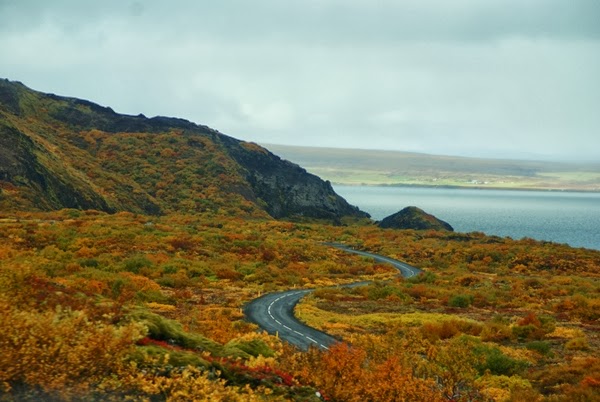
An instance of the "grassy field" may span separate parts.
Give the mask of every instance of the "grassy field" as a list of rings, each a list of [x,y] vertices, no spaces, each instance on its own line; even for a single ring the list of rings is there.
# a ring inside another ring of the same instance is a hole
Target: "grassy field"
[[[268,149],[280,156],[304,167],[310,172],[336,184],[355,185],[402,185],[464,187],[471,188],[564,190],[571,191],[600,191],[600,163],[575,163],[540,161],[488,159],[433,155],[395,151],[387,151],[284,146],[278,145],[266,145]]]

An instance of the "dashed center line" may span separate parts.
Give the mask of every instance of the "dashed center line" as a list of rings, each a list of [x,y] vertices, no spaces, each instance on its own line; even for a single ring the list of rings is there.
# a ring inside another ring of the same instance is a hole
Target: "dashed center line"
[[[309,341],[316,344],[322,349],[329,350],[329,348],[308,335],[294,329],[284,324],[273,315],[272,310],[273,306],[282,299],[288,297],[296,295],[309,292],[305,290],[282,295],[271,301],[266,311],[273,321],[285,330],[292,332],[307,339]],[[388,258],[354,250],[345,249],[346,251],[374,258],[376,260],[389,263],[396,267],[405,277],[412,277],[418,274],[419,270],[415,269],[407,264]]]
[[[283,323],[274,316],[272,310],[273,306],[282,299],[287,297],[296,295],[304,292],[295,292],[293,293],[287,294],[280,296],[275,299],[268,305],[267,312],[273,321],[286,330],[290,331],[305,338],[311,342],[316,344],[323,349],[328,350],[330,349],[327,346],[320,343],[311,337],[299,331],[295,330]]]

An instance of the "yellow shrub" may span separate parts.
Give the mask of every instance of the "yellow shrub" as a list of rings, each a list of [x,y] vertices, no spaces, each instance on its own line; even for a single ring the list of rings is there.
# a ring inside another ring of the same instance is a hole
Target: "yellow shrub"
[[[197,369],[192,367],[188,367],[180,374],[175,374],[169,377],[163,376],[157,376],[151,377],[143,374],[139,374],[134,377],[125,379],[128,388],[136,388],[148,395],[164,395],[169,402],[211,401],[246,402],[262,401],[263,399],[256,395],[254,391],[247,386],[244,388],[235,387],[226,385],[224,380],[211,380],[208,373],[204,373]],[[261,389],[258,391],[266,394],[268,393],[266,389]]]
[[[121,367],[126,356],[141,335],[141,329],[136,323],[119,328],[99,322],[90,321],[83,312],[61,311],[38,312],[18,311],[7,302],[0,301],[0,310],[3,316],[0,322],[0,381],[5,391],[10,391],[11,385],[18,384],[27,391],[38,388],[47,394],[52,394],[64,399],[78,395],[85,395],[108,375],[117,371]]]
[[[571,339],[584,336],[583,332],[580,329],[563,327],[556,327],[554,331],[548,334],[547,335],[548,338],[558,338]]]
[[[176,307],[172,305],[158,303],[156,302],[147,302],[149,303],[145,303],[147,307],[153,310],[160,312],[168,312],[175,311]]]
[[[565,348],[569,350],[587,350],[589,347],[589,345],[586,337],[578,337],[576,338],[571,339],[565,344]]]

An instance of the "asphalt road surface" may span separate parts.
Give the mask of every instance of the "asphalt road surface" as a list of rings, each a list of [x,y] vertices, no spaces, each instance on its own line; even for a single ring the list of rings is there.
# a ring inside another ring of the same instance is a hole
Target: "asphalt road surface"
[[[301,290],[293,290],[267,294],[251,301],[244,307],[244,313],[248,320],[255,323],[271,334],[277,334],[282,339],[296,346],[302,350],[307,350],[312,346],[327,350],[333,344],[339,341],[335,338],[323,332],[302,323],[294,317],[294,308],[301,298],[315,289],[303,289]],[[328,245],[352,253],[371,258],[379,262],[388,263],[398,269],[403,276],[410,277],[417,275],[424,271],[403,262],[379,255],[352,249],[344,245],[335,243],[325,243]],[[364,281],[342,286],[351,287],[365,285],[369,283]]]
[[[412,266],[406,263],[383,256],[376,254],[355,250],[344,245],[335,243],[326,243],[326,244],[339,249],[343,250],[347,252],[356,254],[372,258],[377,261],[390,264],[400,271],[401,275],[407,278],[418,275],[423,272],[421,269]]]

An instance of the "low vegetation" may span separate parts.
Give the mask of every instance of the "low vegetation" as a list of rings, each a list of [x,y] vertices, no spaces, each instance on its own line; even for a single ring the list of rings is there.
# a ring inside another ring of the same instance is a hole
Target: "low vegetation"
[[[0,400],[204,400],[319,400],[317,392],[332,401],[403,400],[425,401],[510,400],[554,401],[593,400],[599,394],[600,378],[598,311],[600,252],[556,244],[436,231],[384,230],[371,225],[328,226],[324,224],[281,222],[260,218],[247,219],[211,214],[149,216],[126,213],[108,214],[95,211],[64,210],[50,213],[13,213],[0,216],[0,368]],[[318,288],[297,307],[298,317],[344,341],[327,352],[312,350],[304,354],[244,321],[241,309],[244,303],[265,292],[296,287]],[[389,266],[321,244],[329,240],[403,260],[425,269],[424,275],[404,280]],[[359,280],[372,280],[371,285],[355,288],[331,288],[327,286]]]

